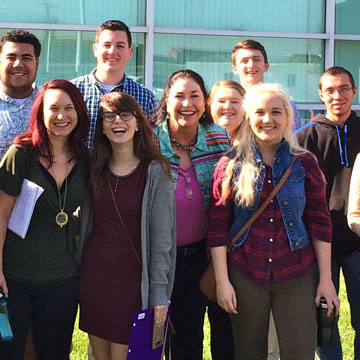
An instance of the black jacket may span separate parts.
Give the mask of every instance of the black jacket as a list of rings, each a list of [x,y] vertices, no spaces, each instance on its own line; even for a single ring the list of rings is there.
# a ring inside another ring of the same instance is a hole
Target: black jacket
[[[355,112],[352,112],[342,128],[326,118],[310,123],[298,130],[297,135],[300,145],[314,154],[318,161],[319,165],[325,176],[327,185],[327,199],[332,220],[333,226],[333,235],[332,254],[336,257],[347,255],[359,249],[360,242],[360,238],[351,231],[347,224],[347,212],[349,188],[351,175],[352,170],[356,156],[360,151],[360,118],[356,116]]]

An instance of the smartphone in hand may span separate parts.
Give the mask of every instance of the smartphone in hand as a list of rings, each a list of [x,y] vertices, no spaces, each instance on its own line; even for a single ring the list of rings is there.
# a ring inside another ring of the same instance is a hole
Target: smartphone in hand
[[[164,341],[165,333],[164,335],[165,329],[163,324],[161,327],[157,327],[153,326],[152,333],[152,349],[155,349],[162,345],[163,345]]]

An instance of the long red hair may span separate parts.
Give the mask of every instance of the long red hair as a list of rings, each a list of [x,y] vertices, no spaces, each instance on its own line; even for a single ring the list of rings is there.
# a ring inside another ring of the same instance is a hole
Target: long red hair
[[[53,162],[53,152],[51,143],[44,122],[43,110],[44,104],[44,96],[47,90],[54,89],[58,89],[63,91],[68,94],[74,105],[78,118],[78,122],[76,127],[70,134],[67,141],[67,145],[73,159],[80,163],[88,157],[88,152],[85,143],[89,130],[89,119],[88,112],[81,93],[76,86],[67,80],[59,79],[54,79],[44,84],[34,102],[30,116],[30,126],[28,131],[18,136],[14,139],[14,143],[26,148],[30,148],[46,158],[51,166]]]

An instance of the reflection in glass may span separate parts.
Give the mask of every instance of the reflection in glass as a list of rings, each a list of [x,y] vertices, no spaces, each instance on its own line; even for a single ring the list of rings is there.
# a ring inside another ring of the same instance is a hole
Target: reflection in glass
[[[347,69],[352,75],[354,79],[356,87],[359,87],[360,81],[359,56],[360,58],[360,45],[359,41],[337,40],[335,43],[335,66],[341,66]],[[359,91],[354,99],[354,104],[360,104],[360,97]]]
[[[335,17],[336,15],[336,25],[335,32],[339,34],[355,34],[360,35],[360,24],[359,20],[360,6],[360,2],[357,0],[336,0]]]
[[[92,47],[95,37],[95,32],[79,31],[32,30],[31,30],[38,38],[42,46],[39,69],[37,73],[36,82],[39,86],[50,79],[61,78],[70,80],[76,77],[90,73],[96,67],[96,60],[92,51]],[[126,66],[125,72],[129,77],[143,84],[144,78],[145,35],[138,33],[132,33],[132,46],[134,50],[132,57]],[[11,29],[2,29],[3,33]]]
[[[231,72],[231,53],[235,44],[245,38],[225,36],[176,35],[157,34],[155,38],[154,61],[154,72],[153,89],[158,99],[161,95],[167,79],[172,72],[184,68],[188,68],[198,72],[203,76],[208,89],[219,80],[227,79],[240,80]],[[295,102],[304,103],[320,103],[317,91],[319,78],[324,68],[323,59],[324,45],[322,40],[302,39],[254,38],[265,46],[270,64],[269,72],[265,73],[264,82],[279,82]]]
[[[300,120],[301,118],[301,124],[302,126],[309,122],[313,121],[314,117],[318,114],[320,114],[325,115],[325,111],[321,110],[299,110]]]
[[[118,19],[123,21],[129,26],[145,26],[145,12],[146,0],[108,0],[104,1],[88,0],[41,0],[37,1],[21,0],[13,0],[11,1],[0,1],[0,22],[18,22],[33,23],[74,24],[99,25],[105,21],[111,19]]]
[[[195,28],[223,29],[234,30],[276,31],[291,32],[324,32],[325,6],[325,0],[273,0],[269,1],[259,0],[246,1],[232,0],[205,0],[207,1],[181,0],[172,1],[166,0],[155,0],[155,25],[162,27]]]

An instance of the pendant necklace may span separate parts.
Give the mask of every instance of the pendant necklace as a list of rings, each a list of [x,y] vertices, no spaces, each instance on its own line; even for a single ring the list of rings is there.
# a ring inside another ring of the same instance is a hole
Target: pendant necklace
[[[111,167],[110,162],[109,165],[109,169],[112,174],[116,177],[116,181],[114,189],[114,192],[117,192],[118,182],[120,178],[123,178],[131,175],[136,172],[136,171],[139,167],[141,162],[137,160],[137,164],[135,166],[133,165],[122,172],[124,172],[123,176],[122,174],[118,175],[116,173]]]
[[[67,175],[65,178],[65,186],[63,203],[62,204],[60,190],[58,184],[56,184],[57,186],[59,202],[59,207],[60,211],[57,214],[55,218],[55,221],[57,225],[61,228],[67,224],[69,219],[68,216],[68,215],[64,210],[66,201],[67,189]]]

